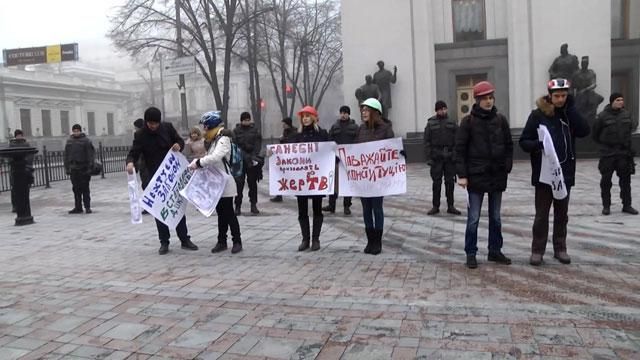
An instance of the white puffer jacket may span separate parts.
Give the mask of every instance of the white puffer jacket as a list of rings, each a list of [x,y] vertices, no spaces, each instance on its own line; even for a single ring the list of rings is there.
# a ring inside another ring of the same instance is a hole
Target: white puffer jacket
[[[213,142],[208,152],[204,157],[200,158],[200,165],[203,167],[215,167],[227,177],[227,181],[222,197],[233,197],[237,195],[237,187],[233,177],[229,173],[222,159],[226,159],[227,163],[230,161],[231,149],[231,141],[230,137],[223,135],[218,135]],[[223,129],[219,130],[218,134],[222,133]]]

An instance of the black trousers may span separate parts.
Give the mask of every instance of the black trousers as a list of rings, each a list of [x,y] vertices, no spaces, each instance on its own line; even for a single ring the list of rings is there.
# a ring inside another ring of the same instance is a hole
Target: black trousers
[[[247,167],[243,176],[238,177],[234,177],[237,187],[237,195],[235,198],[235,203],[236,207],[241,206],[243,198],[243,193],[245,182],[245,178],[248,185],[249,191],[249,198],[251,204],[257,204],[257,185],[260,168],[256,166],[251,167]]]
[[[632,159],[627,156],[612,156],[600,158],[598,166],[601,176],[600,184],[602,202],[604,207],[609,207],[611,204],[611,198],[612,178],[614,171],[618,177],[620,190],[620,196],[623,206],[631,206],[631,189],[630,182],[632,170]]]
[[[569,193],[566,198],[559,200],[554,199],[551,187],[545,184],[540,184],[535,187],[535,214],[533,228],[532,253],[537,254],[544,254],[546,247],[549,228],[549,216],[551,205],[553,205],[554,212],[552,242],[553,241],[554,252],[566,252],[566,243],[568,216],[568,209],[570,194],[570,188],[567,189]]]
[[[443,160],[434,160],[430,168],[430,173],[432,180],[432,189],[433,193],[432,202],[434,208],[439,208],[440,204],[442,179],[444,175],[445,191],[448,206],[451,207],[454,205],[454,192],[456,169],[453,160]]]
[[[88,170],[80,170],[71,170],[70,179],[71,179],[73,194],[74,192],[75,208],[78,209],[82,209],[82,205],[84,204],[85,209],[91,208],[90,186],[89,185],[92,176],[88,172]]]
[[[216,206],[217,217],[218,221],[218,242],[226,243],[227,239],[227,232],[230,227],[233,243],[241,243],[241,234],[238,220],[233,207],[233,197],[222,197]]]
[[[156,224],[158,232],[159,239],[161,244],[169,244],[170,233],[170,229],[166,225],[159,221],[160,220],[155,219]],[[180,240],[183,241],[190,239],[188,232],[186,221],[186,216],[183,216],[176,228],[176,232]]]

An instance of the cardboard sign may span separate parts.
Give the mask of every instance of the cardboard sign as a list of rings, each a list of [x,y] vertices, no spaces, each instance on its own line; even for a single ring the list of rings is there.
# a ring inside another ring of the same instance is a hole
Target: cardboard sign
[[[309,143],[275,144],[267,146],[271,154],[269,161],[269,189],[270,195],[329,195],[334,193],[335,167],[335,156],[336,142],[315,142]]]
[[[403,150],[402,138],[396,138],[356,144],[344,145],[338,145],[337,150],[340,161],[339,166],[339,196],[374,197],[406,193],[406,160],[399,152]]]
[[[184,197],[189,202],[195,206],[197,210],[207,217],[211,216],[215,211],[215,209],[224,191],[227,182],[229,178],[215,167],[206,167],[201,169],[196,169],[192,174],[191,178],[186,186],[180,191],[180,195]]]

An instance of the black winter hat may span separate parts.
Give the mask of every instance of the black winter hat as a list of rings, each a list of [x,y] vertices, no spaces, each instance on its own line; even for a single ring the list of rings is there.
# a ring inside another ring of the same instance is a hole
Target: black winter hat
[[[242,112],[240,116],[240,120],[242,120],[240,121],[248,119],[250,120],[251,118],[251,114],[248,112]]]
[[[342,113],[346,113],[350,115],[351,112],[349,106],[344,105],[340,107],[339,112]]]
[[[80,124],[75,124],[72,126],[72,130],[80,130],[81,132],[82,128]]]
[[[134,127],[138,129],[139,129],[143,128],[144,124],[144,120],[141,118],[137,118],[133,123]]]
[[[289,117],[287,117],[282,119],[282,122],[286,124],[290,127],[294,126],[292,124],[292,119]]]
[[[623,94],[618,92],[615,92],[611,94],[609,100],[609,104],[611,104],[618,98],[624,98]]]
[[[435,111],[437,111],[444,108],[448,108],[446,103],[444,101],[440,100],[438,100],[435,104]]]
[[[160,123],[162,119],[162,114],[160,110],[158,108],[154,107],[150,107],[144,111],[144,123],[149,122]]]

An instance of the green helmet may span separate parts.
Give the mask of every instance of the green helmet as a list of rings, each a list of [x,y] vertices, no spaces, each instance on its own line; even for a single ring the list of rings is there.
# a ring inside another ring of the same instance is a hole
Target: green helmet
[[[368,98],[360,104],[361,108],[363,105],[376,110],[381,114],[382,114],[382,106],[380,102],[377,99],[373,98]]]

